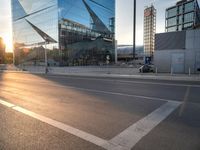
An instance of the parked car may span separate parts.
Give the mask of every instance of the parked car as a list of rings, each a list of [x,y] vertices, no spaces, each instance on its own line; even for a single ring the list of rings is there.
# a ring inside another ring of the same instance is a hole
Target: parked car
[[[154,67],[150,65],[144,65],[139,68],[139,72],[142,73],[155,72]]]

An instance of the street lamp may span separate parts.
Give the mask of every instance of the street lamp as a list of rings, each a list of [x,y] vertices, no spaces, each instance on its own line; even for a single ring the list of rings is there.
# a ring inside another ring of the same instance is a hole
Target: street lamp
[[[133,60],[135,60],[135,56],[136,46],[135,47],[136,43],[136,0],[134,0],[133,6],[134,4],[133,9]]]
[[[46,47],[47,43],[47,39],[45,39],[45,74],[49,73],[48,72],[48,65],[47,52],[47,45]]]

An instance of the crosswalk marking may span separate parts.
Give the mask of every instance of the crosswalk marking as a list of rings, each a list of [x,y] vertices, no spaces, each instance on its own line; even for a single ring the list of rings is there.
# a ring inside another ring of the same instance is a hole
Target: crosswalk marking
[[[167,102],[163,105],[151,113],[128,128],[112,139],[108,141],[106,140],[93,135],[70,126],[63,123],[44,116],[38,114],[13,104],[0,99],[0,104],[1,104],[14,110],[22,113],[36,119],[53,126],[73,135],[78,137],[86,141],[90,142],[108,150],[129,150],[146,135],[154,128],[160,123],[168,116],[178,107],[182,104],[179,102],[173,102],[171,101]]]

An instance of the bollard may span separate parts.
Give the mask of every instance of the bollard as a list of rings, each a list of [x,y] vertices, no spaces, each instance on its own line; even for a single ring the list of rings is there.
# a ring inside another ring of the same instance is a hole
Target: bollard
[[[173,75],[173,67],[171,67],[171,75]]]
[[[158,72],[157,66],[156,69],[156,76]]]
[[[189,76],[191,76],[191,70],[189,66]]]

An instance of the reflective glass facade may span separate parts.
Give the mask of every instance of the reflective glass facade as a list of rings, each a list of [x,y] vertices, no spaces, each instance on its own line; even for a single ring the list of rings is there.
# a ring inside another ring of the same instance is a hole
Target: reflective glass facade
[[[199,27],[200,23],[200,11],[199,6],[197,0],[182,0],[178,2],[177,3],[175,6],[171,7],[166,10],[166,32],[179,31],[190,29],[193,29]]]
[[[15,58],[15,64],[44,65],[44,52],[46,47],[48,53],[48,65],[95,65],[101,63],[110,63],[114,62],[115,44],[115,0],[44,0],[12,0],[12,8],[13,34]]]

